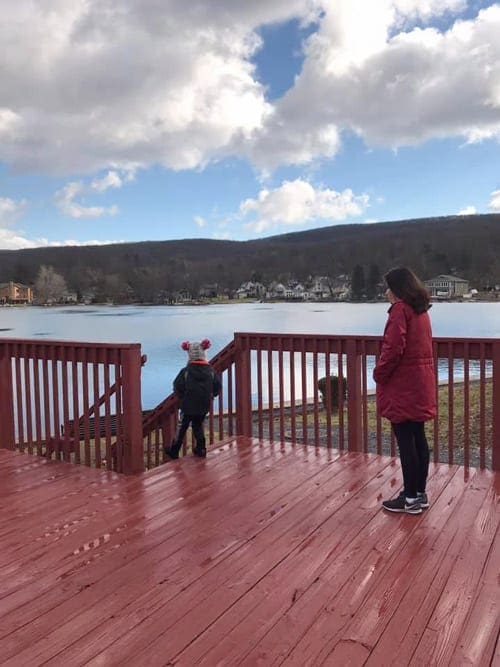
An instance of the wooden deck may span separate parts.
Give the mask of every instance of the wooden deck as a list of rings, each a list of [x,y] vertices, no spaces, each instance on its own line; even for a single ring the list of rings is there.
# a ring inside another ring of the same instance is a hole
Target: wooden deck
[[[381,499],[399,492],[400,476],[398,461],[374,455],[352,454],[238,438],[210,450],[207,460],[189,458],[172,462],[141,476],[127,477],[0,450],[0,661],[2,666],[145,665],[352,665],[498,665],[500,541],[498,536],[500,475],[444,465],[432,466],[428,489],[432,507],[419,516],[388,514],[380,509]]]

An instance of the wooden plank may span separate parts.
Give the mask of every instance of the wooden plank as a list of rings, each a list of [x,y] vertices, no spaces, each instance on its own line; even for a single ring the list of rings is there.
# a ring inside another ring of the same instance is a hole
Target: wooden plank
[[[160,507],[159,505],[159,511],[164,511],[164,508],[165,498],[160,498],[158,499]],[[133,525],[132,521],[132,517],[128,514],[129,521],[128,525],[131,526]],[[108,512],[107,517],[107,519],[110,520],[110,516]],[[182,530],[182,525],[180,525],[178,530]],[[271,484],[275,483],[271,480],[270,481],[270,485]]]
[[[245,553],[238,552],[238,563],[229,563],[225,571],[210,573],[200,580],[200,587],[191,587],[187,592],[192,602],[180,601],[179,610],[176,614],[174,604],[174,617],[188,616],[189,623],[176,626],[175,637],[168,644],[172,654],[190,643],[189,626],[193,623],[199,628],[199,632],[209,624],[211,618],[218,615],[249,590],[259,581],[300,544],[316,543],[315,537],[318,520],[321,524],[337,508],[341,507],[363,487],[367,478],[366,470],[356,471],[348,475],[343,475],[344,482],[339,474],[332,485],[336,492],[330,492],[330,479],[327,488],[315,488],[305,496],[311,500],[318,495],[320,502],[304,504],[304,497],[291,515],[283,514],[274,528],[274,534],[269,531],[261,550],[256,548],[260,545],[257,539],[251,543],[252,550]],[[141,646],[140,654],[147,652],[148,658],[154,662],[156,655],[163,650],[160,643],[150,643],[146,646]],[[320,501],[325,492],[329,493],[328,503]],[[130,646],[127,646],[128,655],[132,655]],[[113,660],[119,659],[112,651]],[[371,476],[375,476],[377,471],[373,470]],[[121,645],[115,648],[121,650]]]
[[[397,549],[398,544],[406,542],[415,526],[415,517],[388,516],[380,510],[380,499],[389,495],[381,479],[376,479],[371,494],[367,493],[359,507],[361,514],[357,515],[355,508],[350,509],[346,522],[352,520],[359,529],[351,534],[351,539],[343,538],[337,551],[333,551],[325,567],[314,584],[304,591],[298,599],[293,599],[275,623],[267,631],[266,636],[253,638],[254,648],[246,655],[242,664],[251,665],[258,661],[268,665],[285,659],[292,664],[300,664],[311,654],[314,658],[331,636],[347,622],[349,605],[353,596],[353,603],[361,598],[375,581],[378,574],[386,564],[387,560]],[[431,468],[431,476],[429,480],[429,492],[439,493],[450,480],[450,473],[440,466]],[[345,608],[339,607],[337,619],[331,609],[335,605],[331,602],[344,591]],[[396,467],[388,480],[390,489],[394,489],[393,481],[400,476],[400,469]],[[365,526],[361,517],[365,514],[369,521]]]
[[[326,660],[320,664],[331,667],[360,667],[365,664],[371,650],[366,646],[355,641],[341,640],[335,647],[333,651],[326,658]]]
[[[174,532],[179,532],[188,537],[194,533],[194,531],[190,530],[189,522],[185,521],[178,521],[176,516],[166,515],[164,511],[165,502],[162,502],[159,509],[161,513],[160,515],[162,523],[158,530],[158,534],[160,541],[164,541],[168,538],[168,534],[165,533],[166,524],[170,523],[170,526],[175,528]],[[115,571],[117,571],[119,563],[125,562],[128,565],[131,559],[131,553],[122,553],[120,557],[112,564]],[[270,489],[279,492],[279,488],[271,476],[266,477],[262,475],[262,481],[267,483],[272,488]],[[119,584],[113,584],[118,588],[129,585],[131,574],[133,574],[133,568],[132,571],[124,576],[123,581]],[[84,606],[81,594],[77,601],[77,605],[75,609],[75,613],[81,613]],[[237,497],[233,489],[230,493],[232,496],[233,500],[246,504],[244,496]],[[212,522],[205,529],[209,538],[212,531],[216,528],[216,524]],[[95,594],[93,590],[89,590],[87,596],[92,604],[95,604]],[[148,565],[149,568],[154,567],[155,560],[161,559],[161,554],[156,554],[152,560],[151,564]],[[44,627],[44,634],[46,631],[46,625],[49,619],[48,615],[42,618],[42,627]],[[264,493],[257,495],[256,501],[266,502]],[[32,623],[30,631],[30,636],[33,637],[37,629]],[[133,527],[132,517],[129,516],[127,520],[127,525],[129,528]],[[181,545],[177,543],[173,546],[173,552],[178,552]],[[142,532],[138,534],[138,541],[144,541],[143,533]],[[96,613],[93,609],[91,616],[93,622],[95,623]],[[11,623],[13,619],[12,615],[10,613],[6,623]],[[29,606],[30,613],[33,611],[34,605],[32,600]],[[222,514],[220,518],[221,523],[228,522]],[[140,585],[136,593],[139,594],[141,590],[143,590],[141,581]],[[107,546],[109,550],[113,551],[113,546],[111,542]],[[107,592],[100,587],[99,590],[99,594]],[[91,581],[95,580],[96,574],[94,570]],[[57,572],[58,577],[60,576],[65,577],[64,573]],[[304,474],[311,475],[311,472],[307,473],[306,469],[304,469]],[[30,640],[23,632],[25,640]],[[63,617],[67,619],[67,610]],[[272,497],[270,501],[273,506],[274,502]],[[229,526],[229,530],[234,530],[234,527]],[[58,611],[59,619],[61,615],[61,611]],[[316,466],[315,472],[313,469],[313,474],[318,471]],[[197,461],[192,461],[192,463],[200,463]],[[128,547],[130,543],[130,539],[126,546]],[[259,521],[260,526],[264,521]],[[241,488],[241,477],[239,481]],[[198,535],[198,546],[199,544],[199,533]],[[240,520],[235,518],[235,522]],[[41,609],[38,613],[43,613]],[[183,519],[180,515],[178,518]],[[203,517],[200,518],[203,522]],[[328,470],[324,472],[329,472]]]
[[[43,458],[31,457],[24,454],[16,454],[16,458],[11,458],[0,470],[0,498],[3,494],[9,496],[9,506],[13,511],[18,507],[29,512],[39,524],[39,503],[45,501],[44,505],[49,506],[44,512],[52,510],[59,516],[62,509],[53,500],[64,500],[66,511],[72,508],[66,504],[67,498],[61,498],[60,489],[54,486],[52,495],[52,488],[46,487],[48,482],[53,482],[62,477],[72,477],[74,482],[82,480],[82,487],[74,489],[76,495],[85,490],[85,484],[101,485],[108,484],[107,480],[113,480],[120,486],[129,484],[122,477],[110,472],[90,470],[85,467],[77,467],[71,466],[49,461]],[[227,444],[210,453],[210,458],[215,458],[216,462],[233,461],[234,466],[238,465],[231,450],[231,445]],[[261,442],[260,449],[263,459],[277,450],[272,446],[268,448]],[[21,494],[13,498],[11,494],[14,490],[26,492],[29,486],[30,503],[26,503],[26,496]],[[31,495],[33,489],[45,487],[45,493],[35,497]],[[7,468],[15,470],[16,474],[14,479],[3,474]],[[147,473],[140,481],[140,485],[149,484]],[[41,477],[38,471],[41,467],[45,469],[47,477]],[[79,504],[86,503],[87,499],[82,496]],[[241,461],[247,456],[246,452],[242,452]],[[232,470],[228,470],[228,475],[232,475]],[[156,475],[153,480],[160,480]],[[137,478],[135,484],[139,483]]]
[[[102,498],[100,493],[94,493],[90,499],[86,500],[83,494],[80,492],[85,490],[85,483],[89,483],[85,475],[83,477],[84,486],[80,489],[75,486],[75,480],[70,478],[68,482],[68,488],[65,493],[60,493],[58,498],[65,501],[67,509],[65,517],[65,523],[69,524],[74,521],[82,527],[82,509],[86,518],[93,516],[91,511],[107,509],[107,520],[111,523],[114,516],[108,512],[112,509],[109,500],[109,488],[103,489],[104,498]],[[47,522],[41,531],[38,512],[35,507],[33,521],[29,526],[28,539],[25,549],[29,562],[36,560],[35,556],[38,549],[33,547],[33,542],[38,542],[38,547],[41,551],[45,549],[45,542],[40,543],[40,533],[44,536],[44,529],[47,533]],[[205,479],[206,475],[202,472],[197,472],[197,478],[202,482],[199,493],[205,493],[210,487],[226,479],[228,474],[234,474],[234,469],[228,471],[224,471],[222,477],[214,478],[210,483]],[[134,489],[140,500],[141,495],[142,483],[140,478],[135,478],[135,481],[127,485],[128,490],[127,497],[130,502],[134,499]],[[228,493],[232,492],[234,496],[238,490],[240,494],[244,487],[241,475],[237,480],[233,479],[230,487],[225,487]],[[22,553],[16,550],[15,557],[15,567],[19,569],[23,569]],[[14,527],[16,544],[23,541],[25,537],[19,527]],[[257,468],[265,461],[268,454],[272,454],[261,449],[262,457],[257,461],[251,463]],[[10,579],[12,575],[11,571],[4,570],[0,574],[0,580],[7,577]],[[71,496],[76,504],[75,509],[75,513],[71,513]],[[75,544],[71,544],[66,541],[65,548],[71,550],[75,548]],[[280,450],[273,455],[284,458],[284,451]],[[120,511],[120,496],[116,496],[115,499],[118,506],[118,511]],[[8,553],[8,544],[4,542],[4,547],[3,551]],[[117,477],[115,480],[117,485],[121,484],[121,478]],[[164,503],[168,498],[158,499],[158,503]],[[51,510],[57,513],[58,509],[55,505]],[[254,479],[251,483],[252,488],[256,488]],[[0,560],[1,564],[6,565],[6,560]],[[81,540],[79,533],[75,538]],[[264,484],[270,480],[262,480]],[[31,532],[33,528],[37,531],[34,533]],[[45,568],[47,564],[46,560],[43,566]],[[100,505],[104,499],[104,506]],[[186,461],[179,465],[185,465]],[[249,468],[247,475],[251,472]],[[206,474],[210,474],[207,469]],[[69,470],[75,469],[70,467]],[[53,482],[57,480],[50,480]]]
[[[143,664],[261,664],[408,665],[412,658],[425,664],[494,664],[498,629],[498,585],[499,556],[498,474],[483,472],[464,482],[462,468],[434,465],[429,483],[432,507],[419,517],[389,515],[378,510],[383,496],[396,494],[400,483],[399,463],[373,455],[339,453],[331,450],[235,438],[213,448],[205,461],[188,457],[132,478],[0,450],[0,565],[0,640],[3,665],[43,664],[62,665]],[[408,583],[407,571],[410,561],[420,574]]]
[[[345,640],[359,641],[362,636],[364,645],[373,650],[380,636],[395,617],[393,629],[395,636],[389,633],[384,644],[378,650],[372,664],[376,665],[381,658],[389,664],[409,664],[406,654],[411,644],[411,638],[404,633],[410,623],[415,623],[420,614],[424,615],[427,607],[420,604],[430,590],[434,600],[439,596],[439,578],[435,574],[443,564],[449,568],[453,558],[447,559],[460,548],[462,526],[472,521],[484,498],[485,490],[483,495],[477,494],[478,503],[467,503],[467,493],[463,494],[450,504],[449,509],[438,503],[426,515],[427,519],[431,517],[433,511],[447,515],[446,522],[441,528],[425,525],[420,526],[407,546],[386,571],[362,606],[357,611],[353,619],[344,628],[340,637]],[[407,576],[410,571],[418,572],[418,576]],[[463,483],[459,475],[454,478],[457,483]],[[404,646],[398,646],[398,638]],[[438,560],[436,553],[441,556]],[[403,656],[399,652],[406,652]]]
[[[409,664],[419,640],[442,594],[456,560],[460,558],[468,530],[475,517],[490,501],[484,485],[485,478],[482,472],[474,480],[455,509],[451,520],[437,540],[431,552],[423,564],[415,563],[418,568],[418,584],[411,586],[401,598],[397,609],[384,630],[366,664],[374,667],[384,660],[389,665]],[[477,638],[477,625],[472,631]],[[454,535],[447,546],[450,534]]]
[[[479,667],[490,665],[500,630],[500,597],[498,572],[500,572],[500,538],[497,530],[497,534],[488,557],[488,561],[482,575],[482,580],[477,592],[463,630],[451,660],[451,664],[464,665],[472,665]]]
[[[371,479],[365,478],[364,483],[349,501],[349,513],[345,514],[345,506],[333,507],[334,511],[328,514],[316,530],[313,537],[300,544],[281,561],[266,578],[261,580],[211,625],[206,634],[202,635],[175,658],[186,664],[217,664],[224,659],[230,664],[239,664],[244,656],[247,664],[253,664],[258,657],[245,655],[257,646],[260,658],[260,639],[283,615],[291,606],[298,605],[303,595],[310,591],[317,591],[321,581],[330,567],[341,560],[344,549],[364,531],[368,531],[373,518],[380,510],[379,493],[390,492],[398,469],[390,464],[382,470],[375,470]],[[290,632],[284,635],[290,642]]]
[[[460,636],[479,582],[485,562],[491,548],[492,541],[497,532],[499,517],[499,500],[497,492],[491,486],[486,499],[467,533],[459,558],[455,561],[447,582],[425,631],[411,660],[410,665],[422,664],[424,657],[428,664],[447,664],[460,640]],[[491,473],[483,470],[482,481],[485,486],[492,478]]]
[[[68,643],[68,636],[74,638],[88,633],[58,657],[67,665],[91,660],[97,651],[111,644],[103,659],[118,663],[130,659],[134,652],[143,653],[152,642],[151,635],[143,632],[145,620],[151,617],[155,628],[154,639],[176,623],[175,637],[171,640],[182,647],[191,641],[196,612],[204,600],[214,609],[218,605],[227,605],[228,582],[237,582],[229,593],[233,599],[259,579],[294,546],[314,532],[315,524],[310,519],[311,508],[324,513],[324,496],[330,486],[335,487],[334,479],[342,476],[346,487],[344,496],[332,498],[330,503],[346,503],[352,492],[348,489],[357,487],[368,469],[353,457],[344,457],[334,464],[340,468],[335,476],[335,469],[321,471],[325,482],[306,492],[297,488],[293,476],[287,473],[293,498],[282,511],[271,514],[267,509],[267,522],[253,519],[254,529],[243,543],[236,543],[238,556],[229,558],[235,550],[227,549],[221,552],[218,541],[214,542],[214,528],[205,525],[210,546],[209,557],[203,550],[190,561],[177,561],[177,565],[165,563],[160,573],[162,581],[168,580],[168,584],[144,587],[143,574],[134,585],[127,576],[121,586],[119,599],[105,598],[101,612],[107,621],[99,620],[95,607],[78,615],[73,622],[63,624],[38,644],[36,657],[28,649],[16,658],[42,660],[48,659],[58,647],[61,651]],[[232,532],[244,524],[242,516],[236,516],[234,524],[229,527]],[[190,618],[189,624],[176,622],[187,613]],[[282,538],[293,530],[291,542]],[[308,497],[310,502],[304,504],[304,497]],[[225,514],[226,524],[230,515]],[[247,516],[255,516],[251,510]]]

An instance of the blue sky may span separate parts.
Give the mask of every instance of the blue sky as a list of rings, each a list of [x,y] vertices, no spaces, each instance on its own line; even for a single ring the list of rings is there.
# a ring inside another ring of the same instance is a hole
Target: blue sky
[[[500,212],[500,2],[445,0],[234,0],[191,0],[188,6],[179,0],[87,0],[20,0],[4,10],[0,37],[8,55],[0,64],[0,248],[190,238],[197,237],[242,240],[336,224],[365,223],[432,216]]]

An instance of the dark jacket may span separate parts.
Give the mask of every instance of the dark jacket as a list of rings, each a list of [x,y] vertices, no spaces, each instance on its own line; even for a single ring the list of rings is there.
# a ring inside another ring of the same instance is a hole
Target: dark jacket
[[[394,423],[406,421],[426,421],[434,418],[436,414],[436,381],[434,367],[431,324],[428,313],[416,314],[412,307],[401,301],[390,306],[388,320],[385,327],[381,351],[372,376],[377,384],[377,406],[381,415]]]
[[[221,387],[221,383],[217,374],[209,363],[205,361],[192,361],[178,373],[174,381],[173,386],[175,392],[180,400],[181,409],[184,414],[193,416],[206,415],[209,410],[212,397],[216,396],[220,393]]]

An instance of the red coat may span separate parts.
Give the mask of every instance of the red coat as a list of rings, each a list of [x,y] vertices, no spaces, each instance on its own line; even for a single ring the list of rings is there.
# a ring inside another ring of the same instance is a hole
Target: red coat
[[[390,306],[388,320],[385,327],[381,351],[373,373],[376,384],[377,406],[381,415],[394,423],[406,421],[426,421],[434,418],[436,414],[436,382],[433,357],[431,324],[428,313],[416,314],[409,304],[400,301]]]

